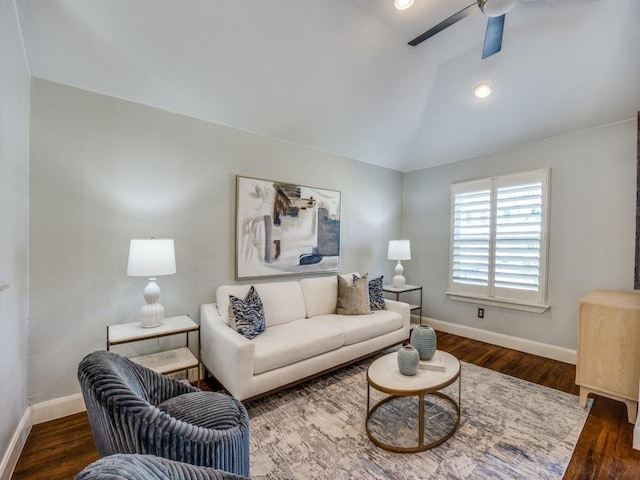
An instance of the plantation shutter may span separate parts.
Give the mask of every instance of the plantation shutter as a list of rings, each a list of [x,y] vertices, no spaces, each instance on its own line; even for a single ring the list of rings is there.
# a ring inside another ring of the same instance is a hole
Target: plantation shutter
[[[542,186],[540,182],[531,184],[500,188],[497,189],[496,202],[495,265],[495,287],[537,291],[539,286],[541,237],[542,218],[541,214],[542,200]]]
[[[526,305],[544,305],[546,298],[546,268],[547,244],[546,239],[548,200],[548,170],[519,174],[456,184],[452,184],[452,206],[449,293]]]
[[[466,184],[454,189],[453,201],[454,205],[453,236],[453,254],[452,277],[453,282],[466,285],[465,290],[479,292],[488,292],[490,271],[491,207],[491,191],[489,182],[468,189]]]

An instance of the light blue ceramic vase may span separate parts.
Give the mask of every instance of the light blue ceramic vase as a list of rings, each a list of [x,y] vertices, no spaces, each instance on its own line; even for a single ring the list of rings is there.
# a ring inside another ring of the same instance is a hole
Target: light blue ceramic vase
[[[410,345],[405,345],[400,348],[398,352],[398,366],[400,373],[407,376],[411,376],[416,375],[420,358],[418,353],[415,348]]]
[[[417,325],[412,331],[410,341],[412,346],[418,351],[420,360],[431,360],[435,353],[437,348],[437,339],[435,331],[429,325]]]

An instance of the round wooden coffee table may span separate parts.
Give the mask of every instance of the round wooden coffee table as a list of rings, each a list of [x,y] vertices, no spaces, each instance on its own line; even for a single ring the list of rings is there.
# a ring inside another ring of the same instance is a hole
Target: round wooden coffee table
[[[460,363],[457,358],[447,352],[437,351],[444,364],[444,370],[431,370],[419,368],[416,376],[405,376],[400,373],[397,364],[397,352],[391,353],[377,359],[369,367],[367,371],[367,406],[366,427],[367,435],[373,443],[382,448],[390,451],[402,453],[412,453],[424,451],[438,446],[450,438],[455,432],[460,424],[461,400],[461,372]],[[369,424],[371,417],[378,408],[390,401],[406,396],[418,396],[418,445],[409,447],[390,445],[382,442],[372,434]],[[456,414],[455,424],[444,435],[426,444],[424,439],[425,425],[425,399],[426,395],[435,395],[453,404]],[[457,400],[440,391],[458,380],[458,396]],[[390,395],[371,407],[371,388]]]

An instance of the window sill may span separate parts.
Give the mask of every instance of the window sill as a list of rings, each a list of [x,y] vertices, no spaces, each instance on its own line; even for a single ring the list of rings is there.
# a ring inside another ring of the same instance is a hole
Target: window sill
[[[494,299],[483,296],[476,296],[468,294],[462,294],[448,291],[446,294],[451,300],[504,308],[533,313],[542,313],[549,309],[549,305],[534,304],[515,300],[500,298],[502,299]]]

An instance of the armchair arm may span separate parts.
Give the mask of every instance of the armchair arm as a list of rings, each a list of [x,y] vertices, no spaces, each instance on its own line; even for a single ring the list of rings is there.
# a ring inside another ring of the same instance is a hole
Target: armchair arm
[[[216,392],[200,392],[210,397],[209,403],[218,404],[214,408],[221,412],[225,407],[231,410],[222,413],[232,419],[226,428],[217,428],[197,425],[177,418],[151,405],[135,405],[132,409],[122,404],[117,416],[123,424],[121,429],[125,432],[127,447],[116,451],[124,453],[136,453],[149,454],[191,464],[216,468],[245,476],[249,476],[249,419],[245,407],[235,398]]]
[[[216,303],[201,305],[201,355],[203,364],[210,371],[229,393],[241,400],[251,396],[251,386],[253,377],[255,348],[254,343],[235,331],[223,322],[218,312]]]
[[[73,480],[103,480],[107,478],[116,478],[124,480],[146,480],[150,478],[170,478],[212,480],[245,480],[245,478],[231,473],[209,467],[202,467],[150,455],[134,454],[115,454],[100,459],[87,466]]]

